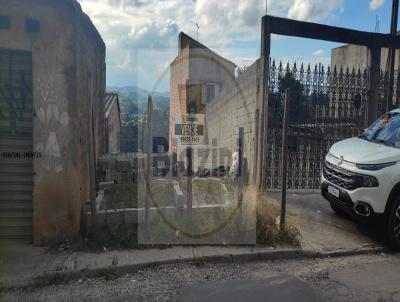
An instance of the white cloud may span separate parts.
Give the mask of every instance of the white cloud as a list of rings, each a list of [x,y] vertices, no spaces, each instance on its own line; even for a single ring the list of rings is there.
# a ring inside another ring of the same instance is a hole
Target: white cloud
[[[313,56],[320,57],[324,55],[324,50],[323,49],[320,49],[316,50],[313,54]]]
[[[288,11],[288,17],[294,19],[305,21],[318,21],[322,19],[335,12],[343,10],[343,6],[344,0],[294,0]]]
[[[154,73],[165,65],[166,56],[155,57],[143,62],[138,60],[134,50],[146,48],[162,49],[169,48],[176,52],[178,32],[183,31],[192,36],[196,36],[196,23],[200,25],[199,36],[199,41],[212,48],[218,48],[235,47],[237,41],[258,41],[260,36],[260,21],[265,12],[265,0],[248,0],[244,1],[230,0],[169,0],[165,1],[159,0],[79,0],[83,9],[91,18],[106,43],[107,51],[107,79],[110,84],[116,84],[129,76],[133,78],[139,75],[138,69],[147,70]],[[326,17],[340,10],[343,6],[343,0],[268,0],[268,13],[273,15],[311,21],[321,21]]]
[[[386,0],[371,0],[369,5],[369,9],[372,11],[374,11],[378,9],[380,7],[384,5],[385,1]]]

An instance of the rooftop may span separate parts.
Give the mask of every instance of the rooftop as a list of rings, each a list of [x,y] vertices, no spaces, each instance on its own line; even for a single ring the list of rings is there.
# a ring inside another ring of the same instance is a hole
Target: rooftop
[[[105,113],[105,117],[106,119],[108,118],[111,111],[114,103],[116,103],[118,107],[118,111],[120,111],[119,101],[118,94],[114,92],[107,92],[106,94],[104,108]]]
[[[232,66],[237,67],[235,63],[225,58],[209,48],[195,39],[183,32],[180,32],[178,39],[179,39],[179,45],[178,43],[179,53],[180,53],[182,49],[186,48],[187,47],[195,49],[204,49],[208,51],[216,57],[224,61],[229,64],[234,65]]]

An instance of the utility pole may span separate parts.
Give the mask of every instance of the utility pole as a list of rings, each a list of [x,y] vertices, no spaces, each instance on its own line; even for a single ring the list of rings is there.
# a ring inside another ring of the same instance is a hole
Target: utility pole
[[[395,59],[396,49],[394,48],[390,48],[389,51],[388,55],[389,75],[389,84],[386,94],[387,92],[386,99],[386,111],[388,111],[392,109],[393,105],[393,98],[394,90],[393,92],[394,81],[394,77]],[[391,23],[390,34],[394,36],[397,35],[398,10],[399,6],[399,0],[393,0],[392,5],[392,12]]]

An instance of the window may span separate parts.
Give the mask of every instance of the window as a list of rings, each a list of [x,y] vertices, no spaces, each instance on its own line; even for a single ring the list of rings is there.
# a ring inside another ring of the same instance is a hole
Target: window
[[[370,128],[365,131],[358,137],[369,141],[374,142],[379,144],[383,144],[392,147],[400,148],[400,112],[389,112],[372,124]]]
[[[27,20],[26,18],[26,31],[29,32],[33,33],[36,32],[40,32],[40,24],[38,20],[34,19],[32,19],[28,18]]]
[[[0,29],[9,30],[11,27],[11,21],[9,16],[0,15]]]
[[[217,85],[212,83],[207,83],[207,103],[211,102],[215,97],[217,92]]]

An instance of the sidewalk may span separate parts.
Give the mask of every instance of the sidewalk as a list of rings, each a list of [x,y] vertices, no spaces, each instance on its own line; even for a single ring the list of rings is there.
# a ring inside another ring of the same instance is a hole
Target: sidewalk
[[[201,264],[203,262],[239,262],[284,259],[330,257],[382,252],[384,249],[381,242],[377,239],[378,235],[368,230],[358,227],[354,222],[335,215],[319,194],[311,194],[288,194],[288,209],[294,216],[296,226],[300,231],[301,249],[243,246],[175,246],[164,249],[114,250],[99,253],[77,252],[72,250],[50,253],[47,248],[35,247],[28,244],[10,247],[0,246],[0,288],[17,287],[32,285],[39,283],[46,284],[54,282],[64,282],[72,279],[77,280],[83,277],[107,275],[116,271],[112,261],[117,260],[117,270],[118,274],[140,270],[147,266],[179,262],[192,262]],[[279,201],[279,193],[269,195]]]
[[[385,245],[383,231],[374,225],[360,225],[348,218],[342,217],[334,213],[329,204],[321,195],[318,191],[314,193],[288,193],[287,198],[287,209],[294,217],[296,228],[301,232],[300,241],[303,249],[309,249],[319,251],[329,251],[333,249],[342,250],[347,250],[356,249],[362,247],[381,247]],[[268,195],[279,204],[282,197],[279,192],[268,193]]]
[[[27,244],[13,247],[0,246],[0,289],[29,286],[40,283],[45,285],[57,282],[65,282],[69,280],[78,280],[83,277],[89,277],[104,276],[114,272],[113,259],[118,258],[117,270],[118,274],[137,271],[146,267],[168,263],[185,262],[201,263],[206,262],[241,262],[283,259],[314,258],[342,256],[360,254],[380,253],[384,249],[374,248],[364,248],[345,251],[333,251],[326,253],[310,250],[255,247],[222,247],[214,246],[192,247],[173,247],[165,249],[134,250],[120,251],[108,251],[101,253],[73,252],[49,253],[46,248],[34,247]]]
[[[235,247],[216,247],[212,246],[196,247],[174,247],[161,249],[125,250],[127,251],[113,250],[99,253],[77,252],[68,251],[56,253],[49,253],[46,248],[36,247],[22,244],[14,247],[0,246],[0,288],[24,286],[32,283],[37,277],[52,274],[78,272],[89,270],[109,269],[113,267],[112,265],[114,257],[118,258],[118,268],[128,266],[142,265],[160,262],[189,261],[200,261],[203,257],[236,255],[271,251],[271,248]]]

